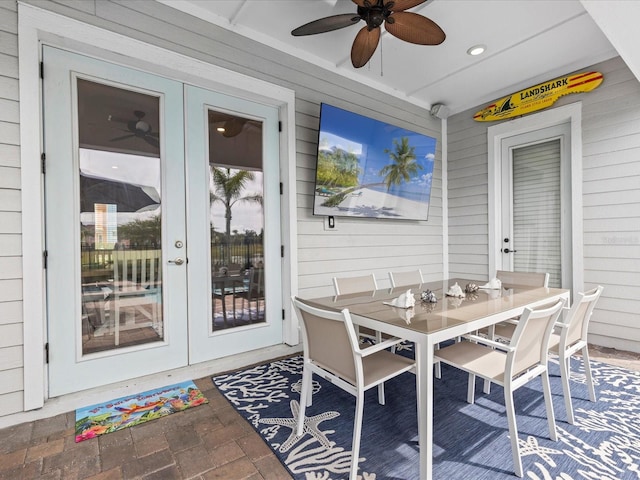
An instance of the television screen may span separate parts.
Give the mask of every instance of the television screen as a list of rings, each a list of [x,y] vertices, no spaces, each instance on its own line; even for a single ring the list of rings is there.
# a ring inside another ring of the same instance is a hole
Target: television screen
[[[340,216],[418,220],[427,220],[428,214],[436,144],[435,138],[354,113],[323,103],[321,107],[313,214],[325,216]]]

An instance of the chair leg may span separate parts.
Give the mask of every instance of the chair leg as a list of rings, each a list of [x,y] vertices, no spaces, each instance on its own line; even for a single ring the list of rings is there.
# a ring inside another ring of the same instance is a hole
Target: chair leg
[[[569,379],[570,381],[570,357],[565,357],[561,354],[559,358],[560,367],[561,371],[561,379],[563,390],[564,400],[568,423],[573,425],[575,421],[572,408],[572,404]]]
[[[596,402],[596,396],[595,391],[591,369],[588,348],[586,344],[582,349],[582,353],[587,384],[589,391],[589,397],[591,402]]]
[[[441,362],[438,362],[434,364],[434,368],[435,376],[436,378],[441,379],[442,375],[441,370]],[[440,349],[440,345],[439,343],[434,346],[435,351]]]
[[[357,480],[357,475],[359,459],[359,453],[361,434],[361,429],[363,416],[364,402],[364,391],[359,390],[356,396],[356,407],[354,423],[354,427],[352,445],[352,454],[350,474],[349,479],[352,480]]]
[[[513,392],[505,385],[504,392],[505,404],[512,450],[512,454],[515,474],[519,477],[523,477],[523,469],[519,449],[517,427],[514,405],[513,398]]]
[[[549,431],[551,440],[557,441],[557,432],[554,413],[552,399],[549,377],[548,371],[544,371],[541,376],[543,386],[543,390],[547,415]]]
[[[301,436],[303,432],[306,406],[311,404],[310,400],[312,391],[312,371],[305,366],[303,368],[302,382],[300,394],[300,401],[297,428],[297,435]]]
[[[468,384],[467,401],[469,404],[473,404],[475,399],[475,375],[471,373],[469,373],[468,380]]]

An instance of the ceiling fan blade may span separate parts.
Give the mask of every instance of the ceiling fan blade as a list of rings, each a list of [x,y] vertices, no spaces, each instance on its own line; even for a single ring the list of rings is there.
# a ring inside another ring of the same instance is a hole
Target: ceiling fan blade
[[[341,14],[323,18],[310,22],[295,29],[290,33],[294,36],[301,36],[317,34],[335,30],[350,26],[360,21],[360,16],[353,14]]]
[[[368,1],[366,0],[352,0],[353,2],[354,3],[360,7],[365,7],[365,1]],[[372,3],[374,4],[378,1],[376,0],[369,0],[370,5]]]
[[[369,60],[377,48],[381,33],[379,27],[369,30],[367,26],[364,26],[358,33],[353,43],[351,54],[352,63],[355,68],[359,68],[365,65]]]
[[[109,140],[112,141],[118,141],[126,139],[135,137],[137,135],[133,134],[130,134],[118,137]]]
[[[410,9],[425,2],[427,0],[385,0],[384,4],[386,5],[393,2],[392,8],[391,6],[391,11],[398,12]]]
[[[149,144],[157,148],[159,148],[159,142],[157,139],[145,135],[143,138]]]
[[[421,15],[409,12],[398,12],[390,15],[385,23],[385,29],[394,36],[404,41],[416,44],[425,45],[436,45],[440,44],[445,40],[446,36],[443,30],[433,21]]]

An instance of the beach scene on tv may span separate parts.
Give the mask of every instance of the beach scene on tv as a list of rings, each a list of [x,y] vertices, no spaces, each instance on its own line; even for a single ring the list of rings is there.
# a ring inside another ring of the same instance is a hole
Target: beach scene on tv
[[[434,138],[322,103],[318,150],[313,215],[404,219],[409,220],[427,220],[428,216],[436,143]]]

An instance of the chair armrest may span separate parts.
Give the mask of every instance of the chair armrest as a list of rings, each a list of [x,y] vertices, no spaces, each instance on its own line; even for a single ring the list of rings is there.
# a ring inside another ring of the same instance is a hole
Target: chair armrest
[[[361,347],[359,350],[359,354],[364,357],[380,351],[391,347],[400,343],[404,341],[404,339],[393,337],[378,343],[374,344],[363,349]]]
[[[470,334],[464,336],[467,340],[482,344],[508,352],[515,351],[515,348],[505,344],[488,339],[480,336]]]

